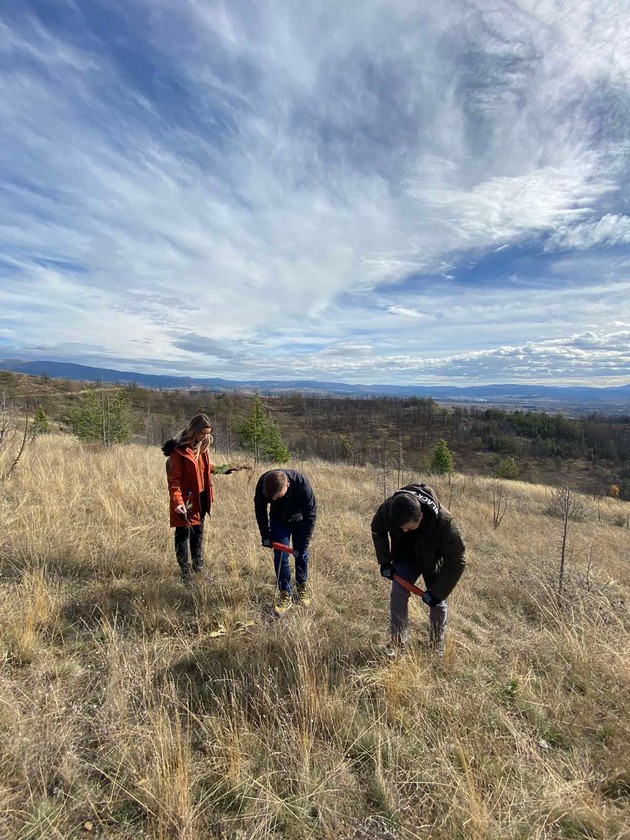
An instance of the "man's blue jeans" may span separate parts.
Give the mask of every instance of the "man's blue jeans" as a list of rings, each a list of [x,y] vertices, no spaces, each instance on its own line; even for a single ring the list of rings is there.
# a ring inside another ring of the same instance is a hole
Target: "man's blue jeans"
[[[305,529],[303,523],[290,524],[270,518],[270,532],[272,542],[277,542],[287,545],[292,545],[295,551],[300,552],[295,561],[295,576],[298,586],[307,583],[308,573],[308,550],[304,549],[305,539]],[[274,568],[279,589],[291,594],[291,571],[289,561],[289,554],[274,549]]]

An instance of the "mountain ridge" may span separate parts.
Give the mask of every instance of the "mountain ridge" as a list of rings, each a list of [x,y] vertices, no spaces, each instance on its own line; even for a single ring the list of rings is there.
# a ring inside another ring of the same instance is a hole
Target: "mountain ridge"
[[[378,383],[368,385],[301,379],[231,380],[218,377],[200,377],[151,374],[48,360],[29,361],[17,359],[1,359],[0,370],[31,375],[45,375],[53,378],[138,385],[151,388],[182,389],[201,388],[209,390],[257,390],[267,394],[292,391],[314,392],[348,396],[367,397],[371,396],[430,397],[440,401],[490,403],[494,402],[551,401],[586,404],[595,409],[611,403],[621,409],[626,402],[630,410],[630,385],[600,387],[592,386],[566,386],[518,383],[461,386],[449,385],[401,385]]]

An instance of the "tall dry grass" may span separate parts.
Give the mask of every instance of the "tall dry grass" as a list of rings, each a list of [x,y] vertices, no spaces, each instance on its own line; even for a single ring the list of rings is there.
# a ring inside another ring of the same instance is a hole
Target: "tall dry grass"
[[[216,478],[217,501],[206,539],[206,563],[211,579],[191,591],[180,586],[168,525],[163,459],[158,450],[131,446],[103,452],[62,437],[38,439],[3,492],[0,508],[0,836],[20,840],[88,837],[176,840],[292,838],[405,838],[630,838],[630,532],[626,527],[628,505],[611,498],[592,505],[585,521],[570,524],[564,592],[557,592],[561,523],[549,514],[548,488],[506,481],[507,511],[498,529],[493,524],[493,481],[460,475],[437,481],[437,490],[460,524],[468,547],[469,568],[451,600],[451,623],[445,661],[436,663],[424,648],[426,608],[416,600],[410,608],[414,640],[408,655],[394,664],[383,660],[379,646],[387,637],[388,585],[378,576],[371,545],[369,519],[397,474],[313,462],[294,465],[307,472],[317,493],[320,513],[312,548],[313,607],[272,619],[274,575],[270,553],[260,548],[253,512],[254,480],[243,473]]]

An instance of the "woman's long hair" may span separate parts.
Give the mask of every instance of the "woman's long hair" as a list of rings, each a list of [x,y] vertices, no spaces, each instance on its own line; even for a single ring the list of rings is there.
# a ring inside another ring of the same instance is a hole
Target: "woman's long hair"
[[[206,414],[200,413],[191,418],[188,424],[180,433],[177,438],[177,446],[190,447],[198,451],[203,447],[204,449],[213,442],[212,434],[204,441],[196,443],[194,441],[195,436],[205,428],[210,428],[212,431],[212,424],[209,418]]]

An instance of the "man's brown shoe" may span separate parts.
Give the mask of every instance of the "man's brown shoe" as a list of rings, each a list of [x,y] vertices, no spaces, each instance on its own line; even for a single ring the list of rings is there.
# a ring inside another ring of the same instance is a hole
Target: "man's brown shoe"
[[[292,608],[293,604],[291,593],[285,591],[281,591],[278,599],[274,605],[274,613],[278,616],[285,614],[288,610]]]
[[[311,594],[307,583],[302,584],[297,584],[296,589],[296,600],[298,605],[307,606],[311,605]]]

